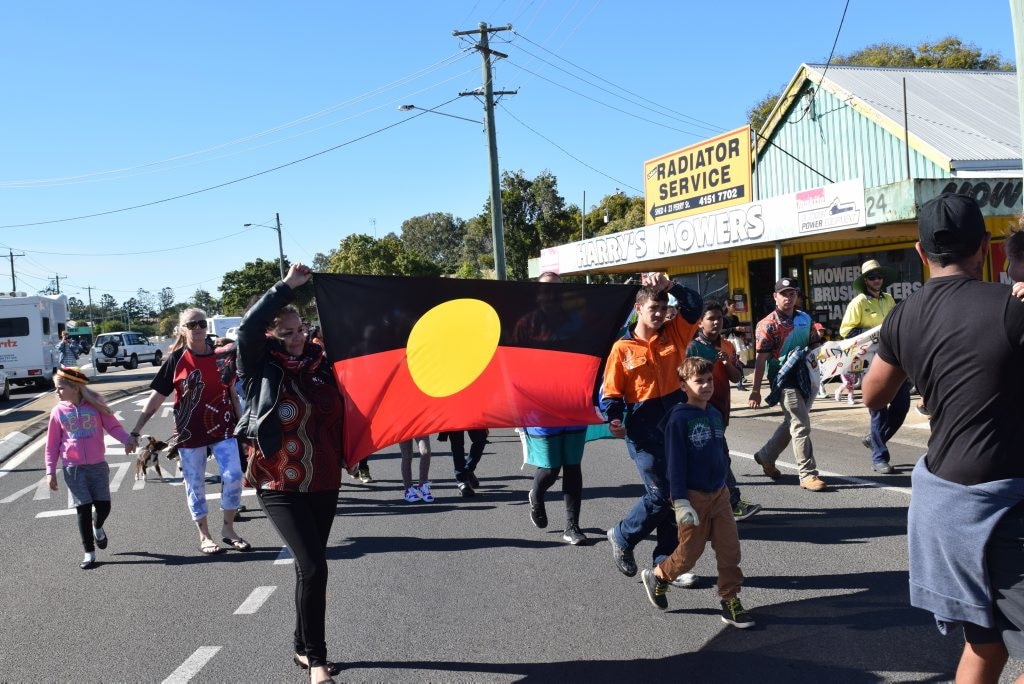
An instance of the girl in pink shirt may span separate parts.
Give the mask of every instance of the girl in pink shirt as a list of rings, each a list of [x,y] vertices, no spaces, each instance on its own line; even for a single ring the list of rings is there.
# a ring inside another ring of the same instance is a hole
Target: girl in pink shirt
[[[105,460],[104,429],[124,445],[126,454],[134,453],[138,441],[125,431],[101,397],[87,388],[88,377],[76,367],[58,368],[55,377],[56,390],[59,400],[50,415],[45,459],[47,480],[50,489],[57,492],[56,470],[58,459],[63,461],[62,472],[77,511],[78,525],[85,553],[80,567],[85,570],[95,565],[95,547],[106,548],[108,539],[102,525],[111,511],[111,499],[109,485],[109,467]]]

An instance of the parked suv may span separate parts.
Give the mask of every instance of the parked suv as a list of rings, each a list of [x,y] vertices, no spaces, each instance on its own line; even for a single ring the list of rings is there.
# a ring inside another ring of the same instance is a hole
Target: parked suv
[[[117,332],[98,335],[92,351],[92,361],[96,370],[101,373],[105,372],[109,366],[121,366],[128,369],[136,369],[140,362],[150,361],[153,366],[159,366],[162,360],[163,354],[161,350],[144,336],[135,332]]]

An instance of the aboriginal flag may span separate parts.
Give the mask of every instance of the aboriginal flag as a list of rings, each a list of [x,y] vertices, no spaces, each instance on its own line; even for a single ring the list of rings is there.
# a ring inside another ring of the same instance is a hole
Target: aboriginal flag
[[[442,431],[473,428],[582,425],[603,422],[596,408],[596,391],[604,361],[635,298],[636,286],[550,283],[316,274],[314,284],[324,343],[345,402],[344,433],[346,461],[350,466],[373,452],[397,442]]]

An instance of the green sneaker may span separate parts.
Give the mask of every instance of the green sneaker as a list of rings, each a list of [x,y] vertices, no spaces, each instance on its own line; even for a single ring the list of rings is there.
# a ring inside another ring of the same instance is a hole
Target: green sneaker
[[[762,508],[760,504],[751,503],[741,500],[740,499],[733,508],[734,517],[737,522],[744,520],[759,512]]]
[[[754,621],[743,607],[738,597],[721,601],[722,610],[721,619],[724,623],[743,629],[749,628],[755,625]]]
[[[669,589],[669,583],[656,577],[653,570],[648,569],[644,569],[641,574],[642,581],[648,598],[652,605],[661,610],[667,609],[668,604],[666,595]]]

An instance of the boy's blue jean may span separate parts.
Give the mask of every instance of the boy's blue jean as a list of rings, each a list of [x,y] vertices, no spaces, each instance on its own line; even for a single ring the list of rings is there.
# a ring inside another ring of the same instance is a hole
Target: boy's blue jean
[[[879,410],[870,410],[870,438],[872,446],[872,462],[876,465],[890,462],[890,454],[886,444],[901,427],[909,410],[910,404],[910,382],[904,382],[887,407]]]
[[[643,449],[627,436],[625,442],[630,455],[637,468],[646,491],[623,520],[612,529],[616,542],[631,550],[652,531],[656,531],[656,545],[652,555],[655,566],[671,555],[678,543],[677,529],[669,496],[668,478],[663,445],[649,445],[650,451]]]

